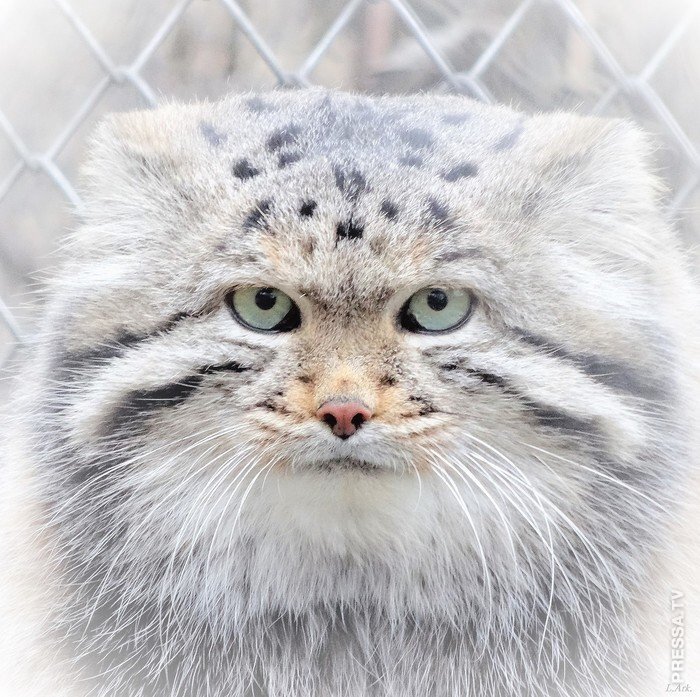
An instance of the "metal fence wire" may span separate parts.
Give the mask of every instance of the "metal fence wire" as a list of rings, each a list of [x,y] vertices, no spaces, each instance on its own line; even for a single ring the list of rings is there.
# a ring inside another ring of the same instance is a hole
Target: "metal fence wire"
[[[41,287],[41,271],[53,263],[53,251],[70,225],[71,210],[81,205],[75,177],[86,137],[101,115],[112,110],[156,105],[165,98],[215,97],[232,90],[321,84],[367,92],[451,91],[489,102],[506,102],[531,110],[570,108],[586,113],[633,117],[654,134],[658,143],[658,166],[670,184],[667,207],[689,249],[698,239],[700,186],[700,93],[700,4],[694,0],[253,0],[102,0],[99,4],[85,0],[10,0],[0,11],[0,251],[0,364],[31,334],[35,290]]]

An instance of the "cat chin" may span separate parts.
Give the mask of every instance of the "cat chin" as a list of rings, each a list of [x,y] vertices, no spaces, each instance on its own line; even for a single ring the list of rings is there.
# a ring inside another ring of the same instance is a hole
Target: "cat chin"
[[[283,537],[287,535],[321,543],[331,541],[332,547],[342,538],[345,545],[349,538],[357,538],[363,547],[372,540],[400,538],[412,527],[432,527],[435,508],[430,503],[434,493],[423,490],[414,475],[401,476],[394,471],[363,463],[357,466],[350,462],[326,461],[302,470],[290,471],[281,470],[271,474],[264,487],[258,491],[254,501],[248,503],[247,518],[258,520],[253,529],[262,528]]]

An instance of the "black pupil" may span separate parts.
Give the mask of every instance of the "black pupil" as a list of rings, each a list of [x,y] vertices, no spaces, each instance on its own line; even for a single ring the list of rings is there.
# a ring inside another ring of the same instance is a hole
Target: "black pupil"
[[[255,303],[258,308],[265,311],[272,309],[278,300],[275,291],[270,288],[264,288],[259,290],[258,290],[255,296]]]
[[[432,289],[427,296],[427,303],[430,309],[437,311],[443,310],[448,305],[448,299],[447,295],[443,290],[437,289]]]

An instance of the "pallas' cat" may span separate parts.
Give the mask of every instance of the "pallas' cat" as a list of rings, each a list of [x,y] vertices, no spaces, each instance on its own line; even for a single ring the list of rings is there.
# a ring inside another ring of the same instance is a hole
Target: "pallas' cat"
[[[672,630],[694,598],[688,575],[697,541],[692,508],[697,498],[697,294],[662,211],[659,181],[649,170],[647,140],[632,124],[559,113],[530,116],[457,97],[423,96],[376,99],[317,90],[255,95],[113,116],[98,129],[84,174],[85,209],[50,290],[41,332],[24,365],[3,473],[3,671],[8,694],[137,697],[509,697],[661,694],[668,685],[691,683],[693,630],[684,626],[681,668],[672,672]]]

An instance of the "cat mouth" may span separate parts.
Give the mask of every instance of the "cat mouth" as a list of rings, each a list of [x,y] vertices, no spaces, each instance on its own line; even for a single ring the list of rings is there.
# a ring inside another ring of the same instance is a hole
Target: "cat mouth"
[[[335,458],[327,460],[313,462],[313,464],[316,469],[327,472],[341,471],[349,471],[372,472],[380,469],[379,466],[366,460],[358,459],[349,457],[347,458]]]

